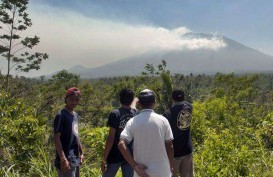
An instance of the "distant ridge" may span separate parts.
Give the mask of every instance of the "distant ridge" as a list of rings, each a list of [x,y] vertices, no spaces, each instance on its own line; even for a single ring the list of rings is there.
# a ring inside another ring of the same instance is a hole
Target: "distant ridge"
[[[146,64],[151,64],[158,65],[164,59],[167,63],[167,67],[172,73],[191,74],[189,73],[198,74],[213,74],[218,72],[225,73],[229,73],[233,72],[238,73],[265,72],[273,72],[273,57],[246,46],[224,36],[220,38],[225,42],[226,46],[217,50],[202,49],[190,50],[155,50],[131,57],[127,58],[95,68],[86,68],[82,66],[75,66],[67,71],[78,74],[83,78],[93,78],[117,76],[124,76],[126,75],[131,76],[138,75],[143,71]],[[211,39],[216,36],[211,34],[197,33],[188,33],[182,37],[185,38],[193,38],[198,39],[202,38],[207,39]]]

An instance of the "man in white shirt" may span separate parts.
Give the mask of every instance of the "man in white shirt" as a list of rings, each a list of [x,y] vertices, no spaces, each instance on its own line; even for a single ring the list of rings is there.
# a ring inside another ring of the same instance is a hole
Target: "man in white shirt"
[[[125,128],[122,132],[120,136],[119,149],[126,160],[132,166],[134,170],[134,177],[171,177],[172,173],[173,165],[173,143],[172,145],[173,136],[169,122],[166,118],[156,113],[152,110],[155,104],[155,95],[153,91],[146,89],[141,91],[138,97],[140,106],[141,106],[142,110],[139,114],[128,121]],[[128,144],[134,139],[133,150],[134,158],[128,148],[127,144]]]

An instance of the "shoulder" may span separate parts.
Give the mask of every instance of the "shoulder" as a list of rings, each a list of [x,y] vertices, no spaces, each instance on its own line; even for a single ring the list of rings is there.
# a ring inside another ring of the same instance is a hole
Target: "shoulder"
[[[55,119],[57,119],[63,116],[65,113],[64,114],[65,110],[64,109],[60,109],[55,116]]]
[[[120,112],[120,108],[116,109],[115,109],[110,112],[113,114],[119,114]]]
[[[186,101],[183,101],[183,103],[187,105],[192,107],[192,104]]]
[[[193,107],[192,104],[186,101],[183,102],[184,109],[186,109],[190,111],[192,111]]]
[[[64,110],[65,109],[60,109],[57,113],[56,115],[59,116],[63,114]]]
[[[168,109],[164,112],[163,116],[166,117],[167,117],[171,114],[171,110],[169,109]]]
[[[154,112],[154,116],[157,117],[155,118],[164,122],[167,122],[165,121],[169,122],[168,121],[166,117],[157,113]]]
[[[66,116],[64,114],[65,110],[64,109],[60,109],[57,113],[54,119],[54,129],[60,129],[57,127],[59,127],[64,124],[65,120],[63,117]]]
[[[181,102],[172,106],[170,109],[171,112],[176,112],[182,110],[187,110],[191,111],[192,109],[192,104],[186,101],[182,101],[184,102]]]
[[[117,109],[115,109],[111,111],[108,117],[107,125],[113,128],[115,128],[115,129],[119,127],[120,120],[119,119],[119,110]]]
[[[110,117],[119,115],[120,114],[120,110],[119,109],[115,109],[110,112]]]
[[[163,127],[167,128],[165,127],[170,127],[169,120],[165,117],[163,115],[159,115],[158,113],[157,120],[158,121],[160,121],[160,123]]]
[[[131,112],[133,115],[134,116],[138,115],[139,113],[138,109],[132,108],[131,107]]]

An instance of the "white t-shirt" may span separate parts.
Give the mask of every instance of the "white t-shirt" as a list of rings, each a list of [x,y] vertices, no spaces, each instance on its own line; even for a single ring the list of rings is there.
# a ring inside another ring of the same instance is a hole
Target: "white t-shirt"
[[[134,139],[133,148],[133,154],[135,161],[139,164],[143,164],[147,166],[147,173],[152,177],[171,177],[170,165],[166,150],[165,143],[166,141],[170,141],[174,138],[168,120],[164,117],[156,113],[150,109],[144,109],[139,114],[128,121],[125,127],[120,136],[120,138],[126,140],[128,143]],[[135,172],[134,177],[139,177]]]

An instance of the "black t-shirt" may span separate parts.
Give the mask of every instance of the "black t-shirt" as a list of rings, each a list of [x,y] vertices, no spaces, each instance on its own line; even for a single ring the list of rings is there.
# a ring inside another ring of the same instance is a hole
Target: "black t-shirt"
[[[139,112],[135,109],[131,109],[119,108],[120,109],[116,109],[111,112],[108,118],[108,125],[116,130],[114,143],[109,153],[107,160],[108,163],[115,163],[126,162],[126,161],[121,153],[118,148],[119,138],[120,140],[120,135],[124,128],[128,120],[135,116]],[[131,151],[132,143],[132,141],[128,146]]]
[[[174,157],[180,157],[192,153],[193,149],[191,136],[190,132],[190,128],[192,111],[192,105],[189,103],[185,101],[174,104],[169,110],[168,110],[162,115],[167,118],[169,122],[170,123],[174,138],[173,142],[174,152]]]
[[[54,122],[54,133],[61,133],[60,139],[65,156],[68,158],[71,156],[75,156],[78,157],[79,152],[79,148],[78,129],[78,114],[76,113],[72,114],[66,110],[62,108],[55,117]],[[60,165],[60,158],[57,152],[56,153],[55,165],[58,169]]]

